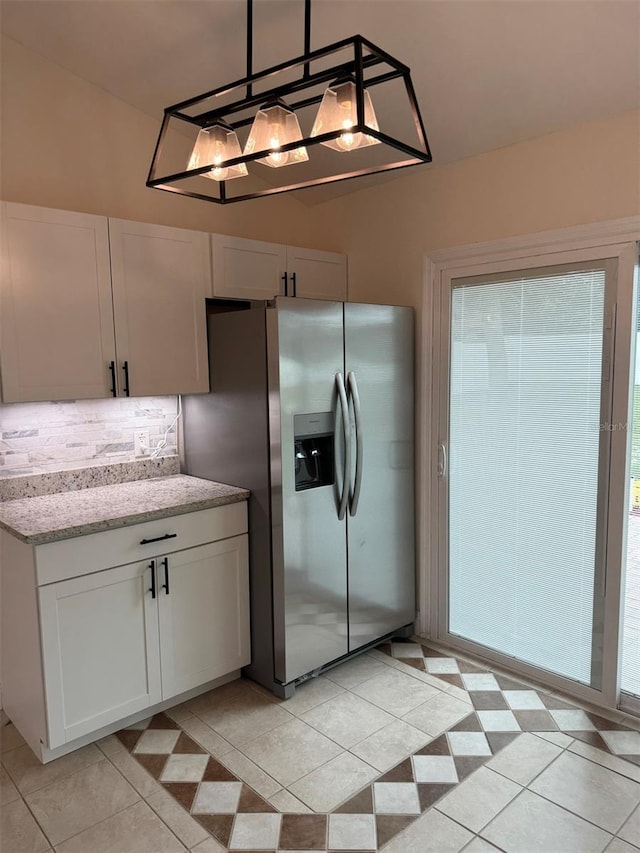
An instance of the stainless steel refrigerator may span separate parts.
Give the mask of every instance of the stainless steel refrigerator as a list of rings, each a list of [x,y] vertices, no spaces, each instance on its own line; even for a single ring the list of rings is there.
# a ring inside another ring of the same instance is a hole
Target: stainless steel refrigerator
[[[414,343],[413,312],[410,308],[278,297],[271,303],[209,315],[208,325],[212,393],[183,398],[186,473],[251,489],[249,509],[252,657],[247,674],[279,695],[291,696],[296,684],[391,634],[410,635],[415,615],[414,478]]]

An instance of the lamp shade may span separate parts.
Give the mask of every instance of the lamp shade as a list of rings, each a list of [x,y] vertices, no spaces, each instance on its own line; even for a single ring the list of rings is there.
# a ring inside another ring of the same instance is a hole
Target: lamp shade
[[[194,169],[208,165],[213,166],[209,172],[203,173],[203,177],[209,178],[217,181],[223,181],[248,175],[246,164],[242,163],[226,167],[219,165],[230,159],[242,156],[238,137],[231,127],[221,121],[211,126],[200,130],[198,135],[187,166],[188,170]]]
[[[285,151],[280,150],[283,146],[303,139],[297,116],[281,101],[275,101],[264,105],[259,109],[253,122],[244,152],[245,155],[260,151],[269,151],[268,156],[258,159],[257,162],[275,168],[309,160],[305,146]]]
[[[344,152],[380,143],[378,139],[360,132],[353,133],[352,129],[358,124],[357,115],[357,95],[355,81],[347,79],[334,83],[326,89],[311,132],[312,138],[321,134],[340,130],[344,131],[335,139],[322,142],[321,144],[334,150]],[[368,90],[363,89],[362,94],[364,105],[364,123],[372,129],[378,131],[379,127]]]

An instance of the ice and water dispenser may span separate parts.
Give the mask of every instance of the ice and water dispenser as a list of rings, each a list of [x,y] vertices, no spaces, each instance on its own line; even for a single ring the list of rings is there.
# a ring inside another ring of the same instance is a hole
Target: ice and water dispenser
[[[333,484],[335,467],[334,462],[334,417],[332,412],[315,413],[294,415],[295,491],[301,491]]]

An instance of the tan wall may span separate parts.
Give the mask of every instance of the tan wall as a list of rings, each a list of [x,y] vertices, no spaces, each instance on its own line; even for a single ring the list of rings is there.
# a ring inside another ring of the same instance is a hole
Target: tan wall
[[[254,238],[309,247],[341,251],[344,241],[337,232],[323,234],[320,220],[291,194],[279,198],[259,199],[223,207],[146,188],[145,182],[162,117],[152,118],[3,35],[1,46],[2,72],[2,104],[0,196],[6,200]]]
[[[325,206],[327,218],[347,235],[350,270],[350,298],[354,300],[419,305],[424,254],[434,250],[640,214],[640,113],[625,113],[603,121],[593,122],[444,166],[435,164],[407,169],[405,176],[393,182],[360,192]]]

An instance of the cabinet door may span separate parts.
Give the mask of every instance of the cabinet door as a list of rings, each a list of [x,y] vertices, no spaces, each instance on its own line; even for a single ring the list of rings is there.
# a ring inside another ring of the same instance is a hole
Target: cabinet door
[[[211,235],[213,283],[214,296],[247,299],[265,300],[284,294],[283,276],[286,268],[286,247],[278,244],[220,235]]]
[[[161,701],[161,687],[158,640],[157,601],[151,594],[151,569],[148,561],[99,572],[41,587],[39,591],[43,657],[50,748],[54,748]]]
[[[287,247],[287,271],[290,278],[295,273],[295,296],[336,301],[347,301],[347,259],[345,255],[337,253],[293,247]]]
[[[207,392],[209,388],[205,298],[211,295],[211,283],[207,234],[174,228],[110,219],[109,224],[114,311],[119,374],[120,381],[124,379],[123,362],[128,364],[129,393],[136,396]]]
[[[3,233],[1,338],[2,397],[4,402],[59,400],[108,397],[111,389],[109,364],[115,357],[107,221],[103,217],[5,202],[3,206]]]
[[[247,535],[242,535],[173,554],[158,563],[160,640],[163,692],[163,699],[169,698],[248,664],[250,659]],[[165,570],[168,576],[169,589],[164,588]]]

